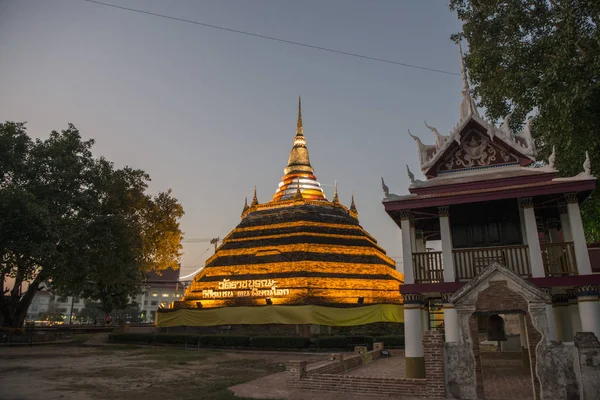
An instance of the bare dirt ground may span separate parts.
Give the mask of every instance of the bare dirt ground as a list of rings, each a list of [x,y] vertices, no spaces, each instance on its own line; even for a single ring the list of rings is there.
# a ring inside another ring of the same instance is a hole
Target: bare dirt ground
[[[51,346],[0,348],[0,399],[5,400],[92,400],[103,399],[120,400],[140,398],[145,400],[194,399],[238,399],[226,388],[285,370],[285,362],[291,359],[301,359],[310,362],[324,360],[324,354],[293,354],[266,352],[247,352],[200,349],[195,351],[176,348],[158,348],[127,346],[84,347],[79,345]]]

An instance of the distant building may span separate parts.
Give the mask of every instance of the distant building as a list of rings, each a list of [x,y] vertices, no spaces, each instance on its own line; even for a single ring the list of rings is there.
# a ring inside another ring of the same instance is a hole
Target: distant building
[[[182,297],[185,289],[182,283],[178,281],[180,271],[170,268],[160,273],[150,272],[142,288],[142,292],[135,297],[135,302],[139,304],[142,322],[155,322],[156,311],[160,307],[168,307],[171,302],[178,300]],[[59,297],[51,293],[46,286],[37,292],[27,312],[27,320],[31,321],[35,321],[41,314],[45,314],[50,312],[62,315],[65,322],[71,321],[77,321],[77,317],[82,309],[85,307],[85,299],[74,298],[71,296]]]
[[[149,273],[141,294],[137,296],[136,300],[140,307],[142,320],[145,322],[155,322],[157,308],[167,308],[172,302],[180,300],[184,293],[185,289],[183,285],[179,280],[179,269],[170,268],[162,271],[160,275],[155,272]]]

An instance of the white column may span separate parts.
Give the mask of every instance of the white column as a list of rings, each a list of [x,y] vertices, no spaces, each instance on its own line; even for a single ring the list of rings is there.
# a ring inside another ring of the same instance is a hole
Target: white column
[[[546,313],[548,322],[549,336],[549,341],[557,341],[557,332],[556,327],[553,307],[551,298],[552,292],[551,288],[541,288],[550,296],[550,300],[546,304]]]
[[[417,250],[416,235],[416,230],[414,224],[412,220],[410,220],[410,225],[411,249],[413,253],[419,251]]]
[[[404,277],[404,284],[414,284],[414,272],[413,265],[411,233],[409,214],[408,212],[403,212],[401,216],[402,244],[403,259]]]
[[[571,230],[572,240],[574,244],[576,262],[577,262],[578,275],[587,275],[592,273],[588,250],[586,242],[577,196],[575,193],[570,193],[565,196],[567,203],[567,207],[569,223]]]
[[[561,204],[558,208],[560,216],[561,232],[562,230],[563,240],[565,242],[572,242],[571,228],[569,220],[567,207],[566,204]]]
[[[574,289],[570,289],[566,291],[569,301],[569,308],[572,326],[573,337],[578,332],[582,332],[581,319],[579,313],[579,307],[577,302],[577,298]]]
[[[444,320],[445,342],[459,342],[459,332],[458,317],[456,309],[453,304],[449,302],[449,298],[451,295],[451,293],[442,293]]]
[[[545,275],[540,243],[537,228],[532,198],[523,198],[519,199],[523,212],[523,216],[525,228],[525,234],[527,241],[531,265],[531,272],[533,277],[544,277]]]
[[[577,297],[582,328],[582,332],[593,332],[596,337],[600,339],[600,285],[586,285],[575,288]]]
[[[404,294],[404,316],[405,338],[405,352],[406,378],[425,378],[424,352],[423,345],[422,314],[423,296],[420,294]]]
[[[558,340],[565,342],[569,342],[573,341],[573,336],[570,309],[567,294],[556,294],[552,296],[552,302],[554,313],[556,331]]]
[[[456,282],[455,272],[453,254],[452,241],[449,218],[449,210],[448,206],[443,206],[438,208],[439,215],[440,231],[442,250],[443,277],[445,282]]]

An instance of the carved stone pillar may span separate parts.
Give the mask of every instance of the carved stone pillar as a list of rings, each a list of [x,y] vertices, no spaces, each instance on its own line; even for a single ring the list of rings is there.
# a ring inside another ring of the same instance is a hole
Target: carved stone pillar
[[[554,313],[552,302],[551,300],[546,303],[546,311],[548,322],[549,336],[549,340],[553,341],[557,341],[558,335],[557,337],[557,332]],[[551,297],[552,293],[552,288],[540,288]]]

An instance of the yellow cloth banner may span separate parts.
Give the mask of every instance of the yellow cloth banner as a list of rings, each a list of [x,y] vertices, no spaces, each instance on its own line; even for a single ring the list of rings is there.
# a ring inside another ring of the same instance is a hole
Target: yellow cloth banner
[[[283,306],[279,305],[246,307],[228,307],[208,309],[182,309],[157,312],[157,327],[192,326],[210,326],[248,324],[252,325],[273,324],[312,324],[336,326],[353,326],[381,322],[404,323],[403,305],[379,304],[360,307],[346,308],[339,308],[313,305],[295,306]]]

